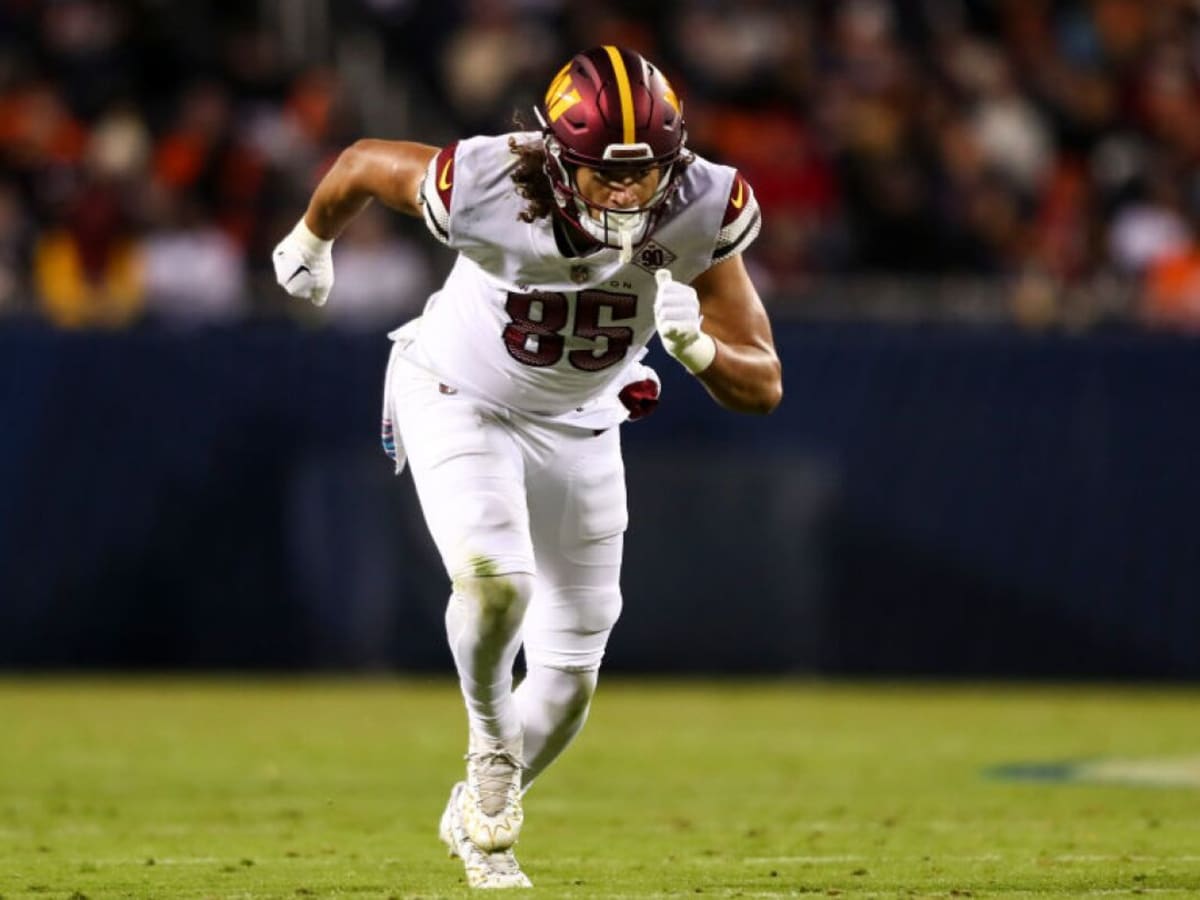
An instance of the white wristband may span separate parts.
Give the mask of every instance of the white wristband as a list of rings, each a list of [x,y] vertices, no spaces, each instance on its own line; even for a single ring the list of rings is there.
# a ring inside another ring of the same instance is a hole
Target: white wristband
[[[717,351],[715,339],[700,330],[693,340],[685,346],[672,348],[672,354],[692,375],[698,375],[707,369],[714,361]]]
[[[299,221],[290,234],[305,255],[314,256],[324,255],[332,245],[333,240],[327,240],[319,237],[307,226],[304,216]]]

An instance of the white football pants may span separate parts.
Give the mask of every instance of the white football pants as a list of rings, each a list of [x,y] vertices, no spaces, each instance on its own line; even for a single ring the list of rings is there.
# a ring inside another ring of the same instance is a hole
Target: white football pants
[[[621,608],[619,581],[623,536],[627,523],[626,497],[618,427],[601,433],[549,423],[490,405],[441,385],[434,375],[404,359],[394,348],[385,389],[384,420],[385,447],[393,429],[399,470],[407,456],[425,519],[454,588],[447,613],[447,629],[473,729],[492,740],[509,741],[524,730],[526,762],[546,765],[582,726],[606,643]],[[522,642],[529,676],[515,704],[511,687],[513,661]]]

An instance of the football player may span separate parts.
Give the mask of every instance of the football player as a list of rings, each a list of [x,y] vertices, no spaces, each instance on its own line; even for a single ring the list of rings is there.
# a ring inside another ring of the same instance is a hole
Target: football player
[[[622,607],[619,574],[627,511],[618,424],[650,413],[658,401],[659,378],[641,362],[652,334],[728,410],[768,414],[781,400],[781,372],[767,316],[740,256],[760,230],[760,212],[750,185],[735,171],[688,152],[681,102],[660,70],[633,50],[602,45],[577,54],[556,73],[537,111],[538,130],[465,139],[439,149],[417,143],[361,140],[344,151],[316,188],[303,218],[273,251],[277,280],[289,293],[323,305],[334,284],[330,244],[371,199],[424,220],[434,237],[459,253],[453,269],[417,319],[396,331],[385,383],[382,438],[399,471],[408,460],[426,521],[453,587],[446,614],[447,633],[466,705],[469,740],[465,780],[455,785],[441,822],[441,837],[463,862],[473,888],[529,886],[511,851],[523,824],[522,794],[579,732],[588,713],[607,639]],[[523,644],[527,674],[514,691],[512,666]]]

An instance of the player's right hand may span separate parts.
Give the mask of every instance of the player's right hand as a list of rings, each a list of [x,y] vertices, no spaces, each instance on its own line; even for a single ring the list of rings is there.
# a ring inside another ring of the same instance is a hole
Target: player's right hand
[[[315,306],[324,306],[334,282],[334,276],[331,250],[333,241],[321,239],[311,231],[302,217],[293,230],[276,245],[272,257],[277,281],[291,296],[311,301]]]

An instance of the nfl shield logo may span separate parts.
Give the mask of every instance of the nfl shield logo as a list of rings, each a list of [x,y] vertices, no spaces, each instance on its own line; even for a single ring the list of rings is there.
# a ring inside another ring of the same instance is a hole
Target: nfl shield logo
[[[582,284],[587,282],[590,278],[590,271],[589,266],[580,264],[571,266],[570,275],[571,281],[577,284]]]

